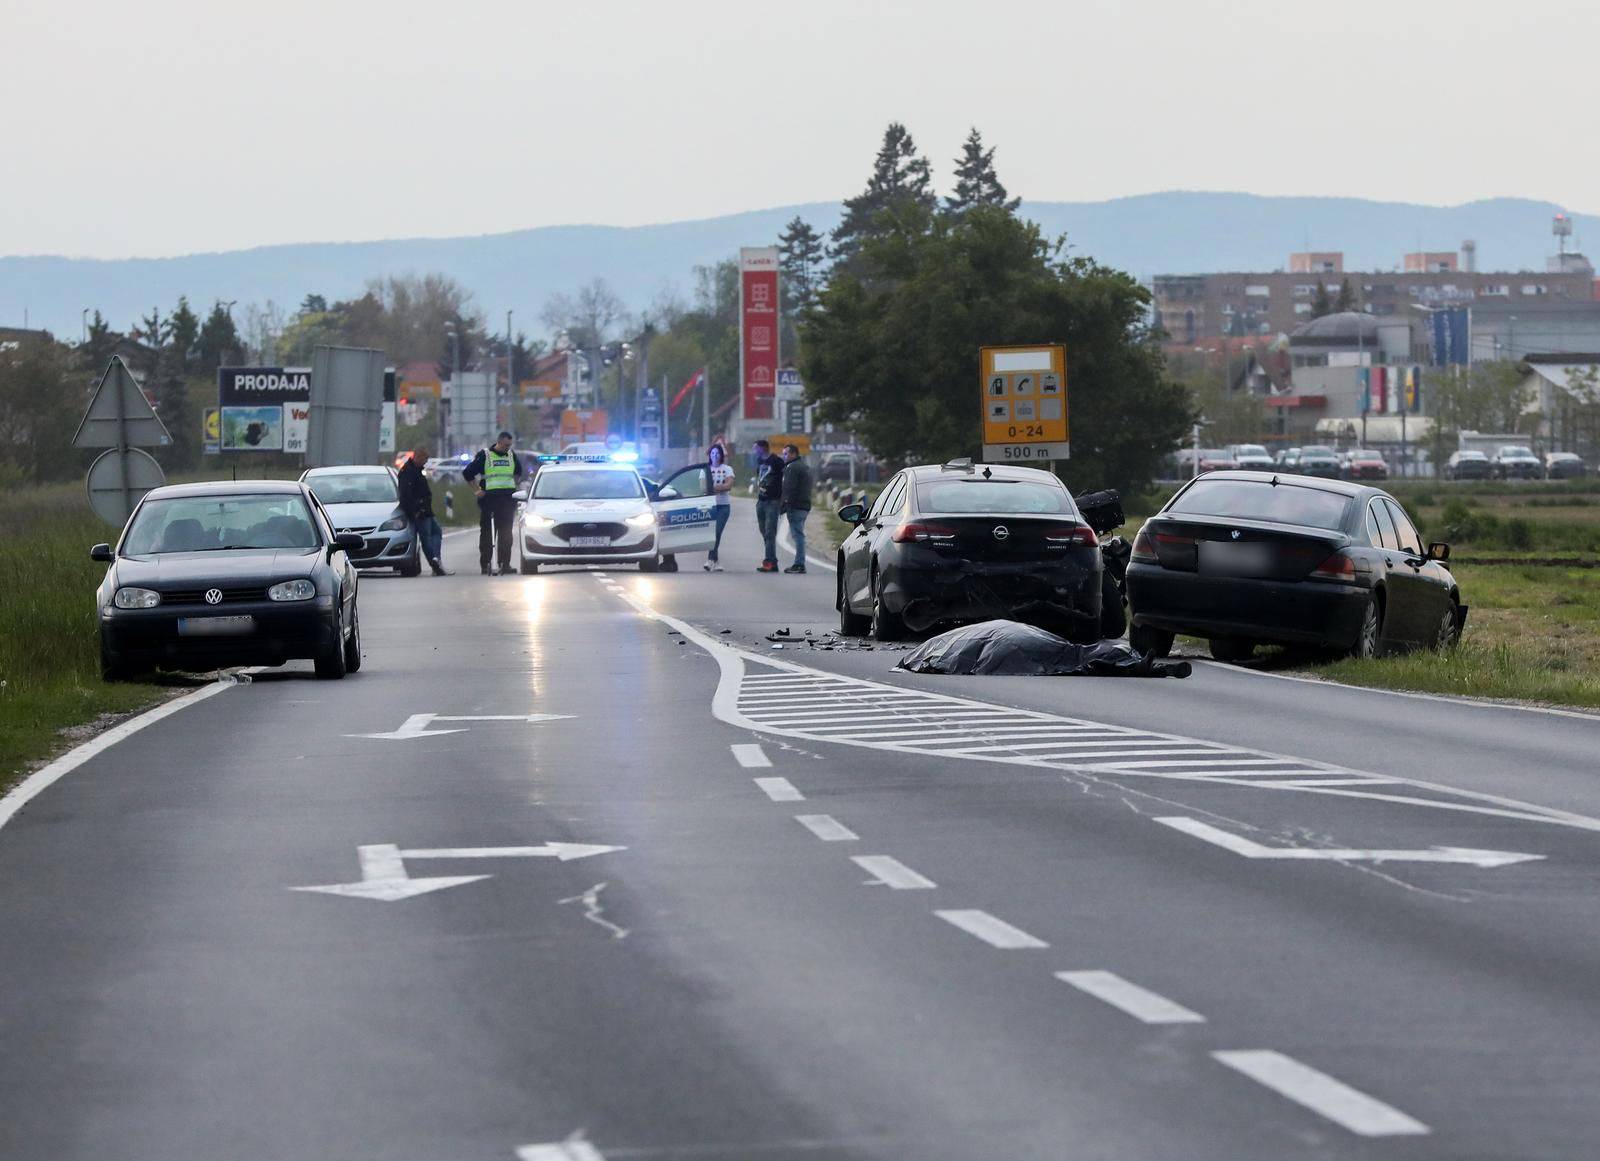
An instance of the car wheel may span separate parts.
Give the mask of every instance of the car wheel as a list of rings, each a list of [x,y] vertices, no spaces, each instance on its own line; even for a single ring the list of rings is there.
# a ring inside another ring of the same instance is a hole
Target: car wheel
[[[539,563],[530,561],[519,552],[519,571],[521,575],[532,575],[537,574],[539,567]]]
[[[358,671],[361,667],[362,662],[361,639],[359,620],[359,614],[358,609],[352,611],[352,630],[345,643],[344,650],[344,659],[346,671],[352,673]]]
[[[1255,643],[1247,640],[1223,637],[1210,639],[1208,643],[1210,653],[1213,659],[1223,662],[1240,662],[1248,660],[1254,655]]]
[[[906,633],[902,619],[887,610],[883,597],[881,580],[875,572],[872,587],[874,598],[870,624],[870,634],[873,639],[886,642],[900,639]]]
[[[1370,598],[1364,610],[1360,628],[1355,641],[1349,652],[1351,657],[1359,659],[1372,659],[1380,656],[1383,618],[1383,607],[1380,599],[1375,596]]]
[[[836,573],[836,607],[840,616],[840,633],[846,636],[863,637],[871,630],[871,618],[853,612],[849,609],[845,594],[845,577],[842,559]]]
[[[1175,633],[1144,626],[1134,625],[1129,632],[1129,639],[1131,647],[1142,655],[1158,657],[1165,657],[1170,654],[1175,638]]]
[[[639,571],[644,572],[652,573],[660,571],[661,567],[661,559],[659,556],[648,560],[639,561]]]
[[[1459,644],[1459,628],[1460,620],[1458,603],[1453,598],[1449,603],[1437,629],[1434,646],[1437,651],[1448,652]]]
[[[422,567],[422,560],[420,542],[414,540],[411,554],[408,558],[397,570],[400,576],[407,577],[415,577],[420,575]]]
[[[678,571],[678,564],[674,554],[668,554],[661,557],[660,571],[665,572],[674,573]]]
[[[100,651],[100,667],[102,680],[109,683],[122,682],[130,679],[133,670],[107,650],[102,640]]]
[[[1114,576],[1107,572],[1102,572],[1101,588],[1100,639],[1113,640],[1121,637],[1126,627],[1126,617],[1121,591]]]
[[[314,659],[315,675],[320,679],[331,680],[345,678],[347,671],[347,659],[346,646],[342,633],[336,632],[334,641],[326,652]]]

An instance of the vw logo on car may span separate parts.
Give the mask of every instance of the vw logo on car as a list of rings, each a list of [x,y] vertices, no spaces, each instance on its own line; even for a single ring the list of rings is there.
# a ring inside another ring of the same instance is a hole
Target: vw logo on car
[[[208,604],[213,605],[220,604],[223,599],[223,594],[221,590],[217,588],[212,588],[205,591],[204,598]]]

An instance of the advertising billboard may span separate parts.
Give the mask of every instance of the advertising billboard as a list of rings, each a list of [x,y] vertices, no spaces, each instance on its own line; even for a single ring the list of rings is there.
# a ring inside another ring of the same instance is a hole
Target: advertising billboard
[[[218,369],[218,407],[220,411],[220,451],[280,451],[303,452],[305,448],[307,410],[310,398],[311,369],[307,367],[226,367]]]
[[[740,359],[741,377],[740,414],[744,420],[771,420],[774,416],[774,403],[779,365],[779,307],[778,252],[775,247],[740,249]]]
[[[1432,359],[1435,366],[1464,365],[1470,362],[1470,308],[1461,307],[1435,310],[1431,314]]]
[[[983,428],[982,459],[993,462],[1032,463],[1069,459],[1070,449],[1064,345],[1043,344],[1035,346],[984,347],[980,349],[980,400]]]

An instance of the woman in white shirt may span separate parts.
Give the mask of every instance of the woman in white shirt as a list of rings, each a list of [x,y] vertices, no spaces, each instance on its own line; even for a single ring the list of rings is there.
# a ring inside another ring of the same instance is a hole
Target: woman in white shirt
[[[707,571],[724,571],[718,560],[718,552],[722,535],[731,515],[730,493],[734,485],[734,471],[726,462],[726,452],[721,444],[713,444],[709,450],[708,457],[711,487],[715,500],[715,542],[703,567]]]

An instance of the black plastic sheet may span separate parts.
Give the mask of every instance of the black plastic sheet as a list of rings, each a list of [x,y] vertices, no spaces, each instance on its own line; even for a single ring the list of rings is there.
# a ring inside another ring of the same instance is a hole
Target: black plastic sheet
[[[1189,663],[1142,655],[1122,640],[1104,640],[1091,645],[1078,645],[1038,627],[1003,619],[963,626],[931,637],[901,660],[897,667],[912,672],[957,675],[1188,677],[1191,671]]]

